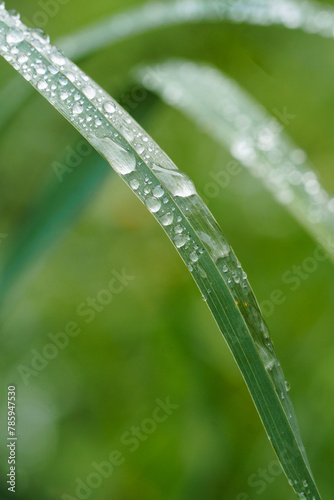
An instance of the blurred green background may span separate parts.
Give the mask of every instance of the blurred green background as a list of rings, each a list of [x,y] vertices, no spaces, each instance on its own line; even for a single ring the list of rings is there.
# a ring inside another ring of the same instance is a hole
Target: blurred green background
[[[113,450],[119,450],[124,461],[84,498],[137,500],[226,499],[230,500],[293,499],[294,494],[279,467],[240,374],[210,314],[185,266],[149,212],[110,170],[63,236],[57,235],[57,246],[40,243],[34,250],[35,257],[14,284],[2,307],[1,318],[1,496],[6,498],[7,451],[5,447],[7,385],[17,384],[18,424],[18,466],[17,499],[43,499],[48,500],[76,498],[77,478],[85,482],[95,470],[92,463],[107,461]],[[243,170],[208,203],[245,269],[260,304],[276,289],[282,290],[286,299],[267,319],[276,349],[287,380],[314,475],[324,498],[333,498],[334,410],[333,279],[333,262],[324,261],[293,290],[281,280],[283,274],[312,255],[317,245],[249,173]],[[334,193],[333,41],[278,27],[201,23],[156,30],[118,43],[79,63],[82,68],[116,98],[135,87],[129,72],[137,63],[157,63],[173,56],[211,63],[235,79],[271,112],[285,109],[295,116],[285,130],[310,157],[325,188]],[[1,187],[0,256],[3,267],[13,253],[17,240],[28,246],[24,231],[42,193],[60,185],[53,168],[54,161],[64,162],[68,146],[75,148],[82,140],[76,131],[36,92],[0,134]],[[134,110],[137,119],[203,193],[212,173],[225,170],[231,157],[183,116],[151,96]],[[122,9],[143,3],[135,0],[69,0],[44,27],[53,40]],[[76,322],[82,331],[25,385],[17,366],[30,366],[35,348],[40,354],[52,335],[63,331],[67,322]],[[134,278],[88,325],[76,309],[88,297],[95,297],[106,286],[114,271],[125,271]],[[146,432],[135,451],[121,439],[135,425],[146,429],[159,400],[166,401],[167,396],[177,408],[150,433]],[[27,21],[43,9],[41,0],[6,0],[7,8],[15,8]],[[0,90],[17,75],[3,59],[0,63]],[[52,201],[41,215],[46,222],[57,214],[57,203]],[[73,200],[82,197],[74,181],[81,165],[72,174]]]

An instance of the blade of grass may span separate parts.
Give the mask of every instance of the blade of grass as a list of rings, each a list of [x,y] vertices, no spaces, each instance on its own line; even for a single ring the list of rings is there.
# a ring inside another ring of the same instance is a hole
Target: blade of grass
[[[309,1],[287,0],[177,0],[170,2],[150,2],[140,6],[132,8],[84,28],[73,35],[63,37],[57,41],[69,58],[75,58],[79,59],[97,51],[107,45],[152,29],[191,22],[213,22],[228,21],[238,23],[246,23],[266,26],[275,24],[284,26],[290,29],[300,29],[307,32],[328,37],[334,37],[334,7]]]
[[[153,29],[191,22],[217,22],[228,21],[238,23],[246,23],[265,26],[276,24],[285,26],[290,29],[300,29],[309,33],[330,37],[334,37],[334,7],[308,1],[286,0],[176,0],[171,2],[151,2],[122,12],[92,24],[70,35],[63,37],[56,41],[56,45],[71,59],[80,60],[111,44],[116,43],[124,39]],[[11,116],[17,111],[19,104],[16,94],[21,93],[21,104],[28,98],[31,92],[22,90],[17,80],[9,84],[5,90],[4,95],[0,92],[0,108],[7,110],[0,115],[0,129],[5,126]]]
[[[66,235],[66,231],[79,216],[88,203],[98,190],[106,176],[111,172],[106,161],[94,151],[91,155],[87,158],[70,174],[64,177],[62,184],[56,181],[48,186],[35,201],[33,206],[21,222],[20,227],[14,230],[4,258],[4,264],[0,279],[0,305],[3,306],[4,300],[9,298],[9,294],[13,289],[15,297],[10,298],[17,300],[25,286],[26,281],[23,277],[26,270],[29,269],[29,282],[37,269],[33,264],[37,264],[39,269],[56,244]]]
[[[322,187],[315,173],[314,168],[307,159],[305,153],[294,145],[277,120],[271,116],[233,80],[225,76],[222,72],[204,64],[198,64],[188,61],[170,61],[155,67],[140,68],[136,73],[138,79],[152,91],[156,92],[164,101],[173,106],[192,119],[214,139],[228,149],[233,156],[268,188],[277,201],[285,206],[297,220],[327,251],[334,260],[334,201]]]
[[[17,77],[10,80],[0,92],[0,105],[1,109],[0,120],[0,132],[10,121],[15,115],[22,107],[22,106],[32,94],[32,90],[31,87],[22,84],[22,78]]]
[[[4,4],[0,4],[0,54],[17,70],[85,137],[110,164],[154,216],[172,242],[190,271],[217,323],[233,355],[244,378],[269,438],[277,454],[284,471],[297,494],[302,498],[319,500],[320,496],[312,475],[301,440],[295,416],[285,384],[284,376],[276,355],[270,336],[254,295],[239,262],[214,218],[197,193],[193,182],[175,166],[171,160],[134,120],[100,87],[38,34],[24,26],[20,21],[5,10]]]

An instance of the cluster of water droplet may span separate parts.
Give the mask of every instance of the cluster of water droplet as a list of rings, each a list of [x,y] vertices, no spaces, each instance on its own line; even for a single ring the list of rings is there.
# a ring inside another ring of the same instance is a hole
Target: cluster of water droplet
[[[70,120],[103,154],[120,175],[127,175],[134,171],[139,157],[154,171],[156,176],[173,196],[185,197],[195,194],[196,190],[192,182],[186,175],[179,171],[171,161],[115,101],[75,65],[65,58],[63,54],[49,44],[49,38],[41,30],[29,29],[20,22],[19,16],[7,13],[2,5],[1,16],[5,22],[0,29],[1,53],[15,68]],[[152,197],[148,204],[152,212],[157,212],[158,198]]]
[[[305,500],[308,498],[313,499],[311,500],[316,500],[316,497],[312,495],[312,498],[310,495],[311,491],[310,490],[308,481],[305,479],[301,482],[302,488],[303,486],[304,491],[300,492],[297,492],[299,498],[303,500]],[[289,484],[297,490],[299,489],[298,487],[298,483],[295,479],[295,481],[289,480]]]
[[[180,171],[136,122],[102,89],[57,49],[50,45],[48,36],[39,30],[29,29],[21,23],[19,16],[7,13],[2,5],[0,18],[5,22],[0,24],[0,49],[3,56],[33,85],[70,120],[73,124],[105,157],[111,165],[125,180],[165,229],[192,271],[197,270],[203,278],[207,275],[198,262],[204,249],[200,238],[191,237],[191,231],[182,220],[182,213],[171,199],[186,199],[190,197],[197,197],[194,184],[185,174]],[[226,252],[226,244],[219,241],[219,237],[201,232],[202,238],[210,251],[214,260]],[[189,207],[184,207],[184,211],[189,211]]]
[[[3,24],[0,31],[1,41],[1,52],[12,65],[72,122],[105,157],[142,200],[163,226],[182,255],[191,270],[199,273],[204,280],[206,274],[199,261],[201,255],[206,247],[214,261],[229,254],[229,247],[220,234],[219,228],[210,225],[198,233],[199,238],[191,238],[191,232],[185,223],[181,224],[182,216],[181,211],[171,202],[171,198],[182,200],[192,197],[197,198],[197,205],[193,207],[193,217],[200,215],[201,207],[193,182],[183,173],[179,171],[173,163],[118,104],[111,97],[58,50],[50,45],[48,37],[41,30],[28,29],[20,21],[19,17],[10,15],[2,7],[2,14],[7,25]],[[232,274],[233,280],[238,281],[237,275]],[[183,206],[184,212],[189,211],[189,207]]]

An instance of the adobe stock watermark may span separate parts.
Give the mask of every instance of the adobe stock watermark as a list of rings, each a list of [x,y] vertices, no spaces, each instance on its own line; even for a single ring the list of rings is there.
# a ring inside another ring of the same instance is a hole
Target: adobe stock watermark
[[[34,28],[44,29],[48,25],[49,20],[57,16],[62,6],[66,5],[72,0],[39,0],[38,3],[39,10],[34,13],[31,19],[29,19],[22,17],[22,22]]]
[[[52,361],[56,359],[60,352],[64,351],[70,343],[72,339],[80,335],[83,330],[83,326],[77,321],[72,320],[66,323],[62,329],[56,333],[49,332],[47,335],[47,342],[39,349],[33,348],[30,352],[30,360],[28,364],[18,364],[17,370],[25,386],[28,386],[32,377],[37,377],[43,370],[47,368]],[[120,294],[136,276],[128,275],[124,267],[121,272],[114,270],[111,273],[113,277],[109,281],[106,287],[99,290],[95,297],[89,296],[76,307],[76,316],[83,319],[84,323],[88,324],[92,322],[98,314],[103,312],[113,300],[115,295]]]
[[[92,152],[94,148],[85,140],[80,140],[75,147],[68,146],[65,148],[66,154],[63,163],[56,161],[52,162],[51,166],[55,173],[60,183],[64,181],[64,176],[71,173],[80,166],[84,158],[88,157]]]
[[[211,170],[208,175],[212,180],[205,184],[203,190],[199,193],[204,202],[207,204],[213,199],[219,196],[222,190],[228,187],[233,178],[239,175],[243,170],[243,169],[239,162],[235,160],[230,160],[223,169],[216,171]]]
[[[301,263],[293,266],[282,274],[281,279],[282,283],[287,286],[290,292],[294,292],[298,290],[302,284],[304,282],[309,279],[312,274],[318,270],[319,264],[330,259],[330,253],[327,251],[319,244],[314,250],[312,255],[305,257]],[[277,306],[284,304],[287,299],[287,293],[283,288],[278,288],[271,291],[269,298],[260,302],[260,307],[264,317],[268,318],[273,314]],[[327,242],[327,247],[334,250],[334,239],[328,235]]]
[[[224,168],[217,171],[210,171],[208,176],[212,179],[205,184],[204,188],[200,194],[204,202],[207,204],[213,199],[219,196],[222,190],[226,189],[234,178],[241,174],[244,170],[237,158],[229,161]],[[285,127],[287,127],[296,117],[296,115],[289,112],[286,106],[284,106],[281,112],[276,108],[271,109],[273,113],[277,118],[277,119],[273,117],[268,119],[261,129],[261,133],[262,141],[264,141],[268,138],[279,135]]]
[[[160,398],[155,400],[156,405],[152,412],[150,417],[144,418],[139,425],[133,426],[127,430],[120,436],[118,449],[112,450],[109,455],[100,462],[93,461],[91,464],[91,472],[83,478],[76,477],[74,487],[75,491],[73,495],[65,493],[61,496],[61,500],[86,500],[91,497],[92,493],[100,487],[104,481],[109,479],[116,470],[126,462],[128,454],[136,452],[140,446],[156,432],[159,425],[167,420],[179,407],[179,405],[171,403],[168,396],[163,402]]]
[[[148,91],[141,85],[137,85],[133,87],[128,92],[121,94],[121,95],[118,101],[123,108],[130,113],[134,110],[146,99],[148,95]]]
[[[252,493],[241,492],[236,496],[235,500],[251,500],[254,498],[254,494],[261,495],[267,490],[268,485],[272,484],[275,480],[283,474],[283,470],[278,460],[276,459],[270,461],[267,467],[259,467],[254,473],[250,474],[247,480],[248,486],[252,488]],[[300,456],[300,451],[295,443],[291,444],[285,441],[283,442],[284,449],[280,458],[288,465],[293,465],[294,461]],[[302,487],[307,488],[307,484],[304,479]]]
[[[252,473],[247,480],[247,484],[253,489],[251,495],[245,492],[240,492],[237,496],[235,500],[250,500],[253,498],[253,494],[260,495],[264,493],[269,485],[273,483],[277,477],[281,476],[283,473],[282,467],[277,460],[272,460],[267,467],[262,467],[258,468],[256,472]]]

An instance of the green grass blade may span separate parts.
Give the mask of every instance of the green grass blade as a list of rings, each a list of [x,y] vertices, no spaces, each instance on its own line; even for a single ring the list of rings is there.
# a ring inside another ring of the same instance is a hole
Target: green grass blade
[[[297,148],[283,130],[283,126],[249,95],[233,80],[225,76],[222,72],[204,64],[197,64],[187,61],[172,61],[159,65],[159,71],[155,68],[140,68],[137,73],[138,79],[151,90],[156,92],[167,102],[191,118],[208,132],[210,136],[229,150],[232,156],[242,164],[269,189],[277,201],[284,205],[290,212],[327,251],[334,260],[334,200],[322,187],[304,151]],[[146,77],[154,71],[154,78]]]
[[[21,222],[21,226],[11,237],[4,260],[5,264],[0,277],[0,306],[8,295],[15,285],[15,298],[20,295],[25,284],[25,280],[22,280],[22,275],[29,268],[29,280],[32,276],[30,271],[35,269],[33,265],[37,260],[39,268],[56,243],[60,242],[66,231],[74,222],[102,184],[106,176],[110,173],[110,169],[105,160],[93,150],[90,156],[84,160],[73,172],[65,176],[62,183],[57,180],[46,188],[34,202],[33,206]]]
[[[1,109],[0,120],[0,132],[4,126],[8,124],[10,121],[21,108],[22,106],[32,94],[32,88],[23,84],[22,80],[19,76],[10,80],[7,84],[0,92],[0,105]]]
[[[171,160],[134,120],[101,88],[55,48],[39,33],[24,26],[17,18],[9,14],[1,3],[0,8],[0,54],[20,73],[94,146],[152,213],[172,242],[190,271],[217,323],[241,371],[267,433],[287,477],[300,498],[321,499],[309,467],[290,400],[285,385],[284,377],[265,323],[245,274],[234,253],[214,218],[198,195],[192,181],[175,166]]]
[[[109,45],[140,33],[159,28],[191,22],[218,22],[227,21],[239,23],[246,23],[265,26],[276,24],[285,26],[290,29],[300,29],[313,34],[317,34],[327,37],[333,37],[334,31],[334,7],[313,2],[293,0],[239,0],[235,1],[225,0],[176,0],[171,2],[151,2],[138,7],[132,8],[86,27],[70,35],[63,37],[56,41],[56,45],[71,59],[80,60]],[[0,129],[5,125],[7,121],[18,109],[19,102],[16,98],[17,93],[21,94],[21,103],[32,94],[28,90],[24,91],[22,86],[17,80],[10,83],[4,90],[4,94],[0,93],[0,108],[7,110],[0,115]]]
[[[215,22],[226,21],[268,26],[277,24],[292,29],[300,29],[307,32],[328,37],[334,37],[334,7],[307,1],[286,0],[176,0],[171,2],[150,2],[138,7],[132,8],[89,26],[72,35],[59,39],[59,45],[70,58],[80,58],[97,51],[107,45],[152,29],[191,22],[197,22],[210,21]]]

